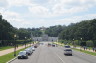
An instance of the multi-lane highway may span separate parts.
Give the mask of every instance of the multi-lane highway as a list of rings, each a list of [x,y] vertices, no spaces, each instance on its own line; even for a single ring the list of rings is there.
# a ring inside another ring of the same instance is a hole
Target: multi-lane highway
[[[65,56],[64,53],[63,47],[48,47],[46,44],[48,43],[43,44],[45,45],[40,45],[34,52],[31,56],[30,55],[28,59],[17,59],[12,62],[13,63],[96,63],[96,57],[83,53],[77,51],[73,51],[73,56]]]

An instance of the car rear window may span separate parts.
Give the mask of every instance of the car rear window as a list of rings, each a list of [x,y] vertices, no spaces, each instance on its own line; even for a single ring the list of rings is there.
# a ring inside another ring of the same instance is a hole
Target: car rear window
[[[65,46],[65,48],[70,48],[70,46]]]
[[[66,51],[73,51],[70,49],[66,49]]]

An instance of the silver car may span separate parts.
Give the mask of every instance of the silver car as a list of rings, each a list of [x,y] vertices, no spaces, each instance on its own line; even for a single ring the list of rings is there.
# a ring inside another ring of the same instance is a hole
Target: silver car
[[[33,51],[31,48],[28,48],[24,50],[26,51],[28,55],[30,55],[34,52]]]
[[[70,49],[65,49],[64,52],[65,55],[71,55],[72,57],[72,50]]]
[[[35,50],[34,46],[29,47],[33,50],[31,51],[35,51]]]

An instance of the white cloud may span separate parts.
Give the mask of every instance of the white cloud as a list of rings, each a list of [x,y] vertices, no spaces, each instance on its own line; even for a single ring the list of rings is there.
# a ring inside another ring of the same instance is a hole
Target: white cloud
[[[6,11],[2,13],[5,19],[6,18],[7,20],[7,17],[16,18],[21,16],[18,14],[18,13],[10,11]]]
[[[68,25],[71,23],[75,23],[79,22],[83,20],[88,20],[95,19],[96,18],[96,14],[86,14],[88,15],[79,16],[75,16],[68,18],[61,19],[59,20],[55,20],[55,24],[58,25],[58,24],[65,25],[63,24]]]
[[[42,15],[46,15],[47,14],[49,10],[46,8],[42,6],[36,6],[32,7],[29,7],[30,12],[32,12],[35,16],[35,14],[38,15],[36,14]]]
[[[30,4],[30,0],[18,0],[20,1],[16,0],[8,0],[9,5],[12,6],[18,6],[29,5]]]
[[[36,6],[38,5],[30,7],[29,6],[29,10],[33,13],[31,14],[34,14],[34,16],[38,17],[36,16],[40,17],[44,17],[42,18],[46,17],[50,18],[50,17],[63,16],[61,15],[65,16],[63,15],[73,14],[77,13],[84,12],[86,11],[94,5],[95,5],[96,1],[95,3],[95,0],[92,1],[88,0],[49,0],[49,1],[47,5],[47,6],[40,5]],[[34,2],[34,4],[35,4],[35,3]],[[50,8],[50,6],[51,6],[51,7]]]
[[[8,3],[7,0],[0,0],[0,7],[7,7]]]
[[[31,27],[37,26],[35,27],[44,26],[49,26],[61,24],[63,25],[64,24],[68,25],[68,24],[72,22],[75,23],[81,21],[81,20],[92,19],[96,17],[96,14],[91,14],[91,13],[86,15],[86,12],[84,16],[83,14],[80,16],[78,16],[78,12],[79,14],[83,12],[89,11],[89,9],[96,6],[96,0],[47,0],[42,3],[43,2],[40,2],[44,0],[37,1],[39,0],[34,1],[36,0],[0,0],[0,13],[2,13],[4,18],[8,20],[13,25],[17,27],[26,27],[33,26]],[[9,10],[13,7],[15,6],[19,7],[20,6],[24,6],[28,7],[29,12],[25,12],[25,14],[23,15],[19,13],[16,12],[18,9],[15,11],[13,11]],[[30,17],[34,18],[34,17],[38,20],[31,19],[29,20],[26,18],[23,17],[28,17],[32,18]],[[63,18],[64,19],[59,18],[60,16],[67,17],[65,16],[70,16],[71,14],[71,17]],[[55,18],[53,20],[49,19],[51,18]],[[76,12],[77,16],[74,16]],[[55,19],[56,18],[58,19]]]

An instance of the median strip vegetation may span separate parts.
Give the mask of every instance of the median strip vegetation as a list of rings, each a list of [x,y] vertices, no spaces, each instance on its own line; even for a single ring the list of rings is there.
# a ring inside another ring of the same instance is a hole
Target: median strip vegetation
[[[3,46],[5,47],[0,47],[0,51],[8,49],[13,48],[13,46]]]
[[[14,56],[14,52],[7,54],[3,56],[0,56],[0,63],[5,63],[13,58],[16,58]],[[17,56],[19,52],[25,49],[24,47],[23,49],[21,49],[17,51],[16,50],[16,54]]]
[[[88,54],[95,56],[96,56],[96,52],[92,52],[84,50],[77,49],[75,48],[71,48],[74,50],[82,52]]]
[[[78,51],[91,55],[96,56],[96,52],[92,52],[84,50],[77,49],[75,48],[71,48],[74,50]],[[55,41],[55,44],[57,44],[61,46],[64,46],[64,44],[60,45],[62,44],[60,42],[56,43]]]

